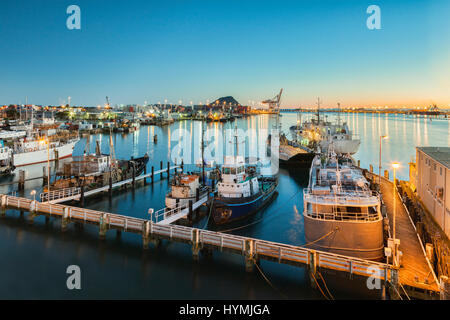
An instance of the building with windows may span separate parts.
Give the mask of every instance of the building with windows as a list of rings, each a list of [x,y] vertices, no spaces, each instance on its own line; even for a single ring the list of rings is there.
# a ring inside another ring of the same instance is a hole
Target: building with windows
[[[450,147],[416,147],[416,158],[415,177],[415,185],[417,190],[417,194],[427,209],[433,216],[435,220],[450,240]]]

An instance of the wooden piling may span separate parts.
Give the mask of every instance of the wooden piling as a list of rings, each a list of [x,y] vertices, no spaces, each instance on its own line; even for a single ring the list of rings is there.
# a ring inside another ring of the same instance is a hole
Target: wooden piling
[[[200,248],[199,241],[199,231],[200,230],[196,229],[191,230],[193,231],[192,249],[193,259],[196,261],[200,260],[199,259]]]
[[[110,172],[109,181],[109,187],[108,192],[110,199],[112,196],[112,177]]]
[[[317,254],[315,250],[313,250],[309,252],[309,273],[311,285],[312,288],[316,288],[317,287],[315,279],[315,277],[317,270]]]
[[[18,189],[19,191],[23,191],[24,190],[25,180],[26,172],[23,170],[19,170],[19,176]]]
[[[147,173],[147,168],[145,165],[144,170],[144,177]],[[144,185],[148,184],[147,183],[147,179],[146,181],[147,178],[142,179],[144,180]]]
[[[167,162],[167,177],[169,181],[170,178],[170,162]]]
[[[108,225],[109,215],[104,213],[100,218],[99,225],[99,237],[102,241],[103,240],[106,238],[106,233]]]
[[[450,281],[448,277],[442,275],[440,278],[440,300],[450,300]]]
[[[162,173],[163,167],[163,161],[160,161],[160,178],[162,181],[163,177],[163,171]]]
[[[182,158],[181,165],[181,173],[183,173],[184,169],[184,161]]]
[[[48,183],[48,174],[46,166],[43,166],[43,174],[42,172],[43,176],[43,186],[46,186]]]
[[[244,253],[245,261],[245,266],[246,272],[253,272],[254,267],[255,255],[254,245],[255,246],[254,240],[250,239],[246,239],[245,242],[245,255]]]
[[[188,220],[190,225],[192,225],[193,219],[193,201],[191,200],[189,200],[189,207]]]
[[[135,165],[133,161],[132,174],[132,186],[134,190],[135,187],[135,182],[136,174]]]
[[[64,208],[64,213],[61,220],[61,231],[64,232],[67,230],[68,225],[70,221],[69,216],[69,208],[67,207]]]
[[[384,170],[384,177],[389,180],[389,171],[388,170]]]
[[[151,182],[153,186],[154,180],[154,166],[152,166],[151,169]]]
[[[2,218],[6,216],[6,203],[7,197],[6,195],[2,195],[1,197],[0,212],[0,217]]]
[[[145,221],[143,225],[142,235],[143,245],[143,249],[148,249],[149,239],[150,227],[150,223],[151,225],[152,221]]]

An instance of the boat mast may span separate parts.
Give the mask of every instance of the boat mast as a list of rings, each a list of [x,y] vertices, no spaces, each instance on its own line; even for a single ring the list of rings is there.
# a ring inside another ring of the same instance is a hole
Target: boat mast
[[[202,160],[202,184],[206,183],[205,182],[205,178],[204,161],[204,147],[205,149],[204,140],[204,129],[203,122],[202,120],[201,127],[202,135],[201,140],[201,144]]]
[[[320,99],[318,96],[317,103],[317,124],[319,124],[320,120]]]
[[[341,122],[341,114],[340,103],[337,103],[338,109],[338,126],[340,126]]]

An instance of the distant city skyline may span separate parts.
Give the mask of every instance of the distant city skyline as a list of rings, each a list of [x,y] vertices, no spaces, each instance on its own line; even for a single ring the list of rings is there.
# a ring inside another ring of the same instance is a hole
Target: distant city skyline
[[[355,0],[335,1],[331,0],[259,1],[248,0],[206,1],[105,1],[25,0],[21,2],[7,0],[0,2],[0,64],[0,104],[25,104],[26,96],[29,104],[42,105],[62,105],[70,95],[72,105],[96,106],[105,104],[105,96],[109,97],[112,105],[166,102],[187,105],[211,102],[220,97],[232,96],[244,106],[275,96],[283,87],[282,108],[314,106],[319,96],[324,107],[334,107],[339,102],[344,107],[424,107],[434,104],[441,108],[450,108],[450,44],[447,40],[450,33],[450,1],[443,0],[375,1]],[[366,25],[368,7],[374,4],[381,9],[381,30],[369,30]],[[66,11],[71,4],[81,8],[81,30],[69,30],[66,25],[69,15]]]

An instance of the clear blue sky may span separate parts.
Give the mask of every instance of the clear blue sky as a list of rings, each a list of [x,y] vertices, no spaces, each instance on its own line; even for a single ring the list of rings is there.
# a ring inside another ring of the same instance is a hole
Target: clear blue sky
[[[434,102],[446,106],[450,105],[450,18],[450,0],[392,0],[388,1],[342,0],[277,1],[251,0],[165,1],[73,0],[1,0],[0,8],[0,104],[25,103],[25,95],[33,104],[60,104],[71,95],[73,104],[99,105],[105,103],[105,96],[109,96],[112,104],[122,104],[165,101],[204,102],[226,95],[232,95],[244,105],[250,100],[260,101],[273,96],[283,87],[285,91],[283,106],[312,105],[319,95],[326,105],[373,105],[427,104]],[[81,30],[67,30],[66,25],[66,7],[75,3],[81,7]],[[366,26],[366,9],[371,3],[381,7],[381,30],[368,30]]]

